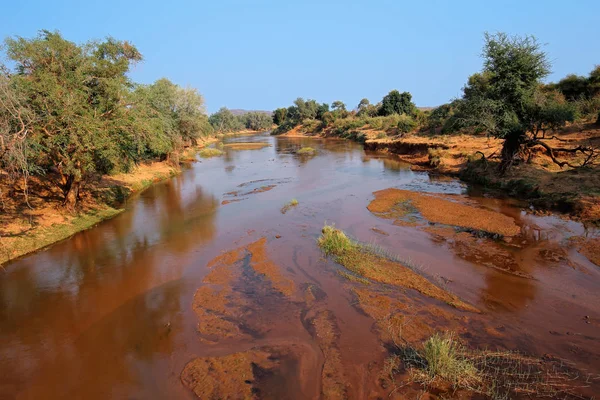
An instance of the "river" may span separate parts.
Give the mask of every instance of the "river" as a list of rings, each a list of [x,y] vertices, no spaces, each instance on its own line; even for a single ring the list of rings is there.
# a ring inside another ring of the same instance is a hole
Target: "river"
[[[281,361],[281,375],[263,378],[270,388],[259,393],[263,398],[315,398],[321,391],[320,370],[327,355],[306,323],[308,305],[297,293],[287,302],[265,290],[248,293],[252,280],[244,280],[245,300],[241,312],[252,317],[255,328],[249,327],[242,338],[213,341],[199,339],[197,313],[192,306],[196,292],[209,272],[208,263],[224,252],[249,245],[265,237],[268,257],[300,293],[309,286],[336,321],[336,347],[341,353],[346,379],[352,383],[349,398],[365,398],[378,388],[365,369],[372,363],[381,363],[386,354],[369,316],[357,308],[343,278],[334,272],[335,263],[324,258],[316,243],[324,223],[332,223],[358,240],[377,245],[422,267],[426,274],[444,279],[447,289],[484,312],[473,320],[465,334],[475,346],[501,346],[541,356],[548,353],[568,358],[584,370],[600,373],[600,269],[568,245],[570,236],[593,237],[599,233],[579,223],[553,216],[534,216],[515,202],[490,198],[456,180],[413,171],[410,166],[392,157],[365,153],[360,145],[346,140],[255,136],[230,137],[227,142],[267,142],[269,147],[251,150],[225,149],[224,155],[189,164],[180,175],[155,185],[128,200],[124,213],[48,248],[9,263],[0,274],[0,398],[37,399],[102,399],[193,398],[193,393],[182,384],[180,375],[188,362],[197,357],[220,356],[260,346],[298,346],[298,352],[310,353],[301,364]],[[382,219],[367,210],[373,192],[392,187],[422,192],[462,195],[474,205],[512,217],[522,233],[493,256],[458,249],[454,240],[441,240],[428,231]],[[319,152],[312,157],[295,154],[301,146],[311,146]],[[283,214],[280,209],[294,197],[299,204]],[[489,327],[499,334],[495,340],[477,330]],[[510,273],[502,269],[504,264],[511,264]],[[303,375],[300,385],[294,376]]]

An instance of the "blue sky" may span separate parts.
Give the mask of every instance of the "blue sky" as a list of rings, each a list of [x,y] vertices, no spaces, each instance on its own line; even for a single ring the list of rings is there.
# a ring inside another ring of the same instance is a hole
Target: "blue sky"
[[[480,55],[484,31],[502,31],[513,34],[533,34],[543,43],[553,63],[551,80],[557,80],[569,73],[586,74],[600,61],[600,0],[560,1],[556,0],[500,1],[333,1],[324,0],[278,1],[225,0],[217,1],[50,1],[5,2],[0,17],[0,36],[18,35],[31,38],[39,29],[60,30],[67,39],[78,42],[110,36],[130,41],[137,46],[146,59],[132,71],[132,79],[146,84],[164,76],[179,84],[196,87],[205,96],[208,109],[211,113],[221,107],[269,110],[290,104],[296,97],[313,98],[322,102],[345,101],[352,109],[364,96],[376,103],[390,90],[410,91],[418,106],[436,106],[458,96],[468,76],[481,68]]]

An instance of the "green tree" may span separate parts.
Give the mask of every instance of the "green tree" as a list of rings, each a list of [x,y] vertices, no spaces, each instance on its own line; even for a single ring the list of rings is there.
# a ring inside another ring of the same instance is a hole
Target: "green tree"
[[[277,108],[273,113],[273,123],[277,125],[281,125],[285,122],[287,113],[287,109],[285,108]]]
[[[105,171],[122,162],[123,154],[119,144],[126,128],[127,111],[125,100],[131,84],[127,75],[131,63],[141,60],[141,55],[133,45],[110,38],[102,42],[93,42],[80,46],[66,40],[57,32],[42,31],[35,39],[28,39],[20,37],[6,39],[6,55],[15,65],[16,73],[10,77],[17,90],[27,99],[27,107],[35,117],[28,130],[28,137],[33,147],[40,150],[31,156],[49,179],[60,187],[63,193],[65,205],[72,207],[76,204],[82,184],[96,173]]]
[[[250,112],[243,115],[243,117],[245,120],[245,127],[248,129],[258,131],[265,131],[270,129],[273,123],[273,120],[271,116],[265,113],[261,112]]]
[[[471,124],[482,127],[495,137],[504,139],[501,157],[500,171],[505,172],[516,160],[520,159],[523,151],[537,145],[544,147],[555,162],[561,166],[569,164],[556,159],[552,148],[542,141],[538,133],[546,131],[539,128],[546,126],[553,128],[560,126],[572,119],[572,113],[569,109],[569,105],[558,100],[555,95],[546,93],[542,89],[541,80],[549,74],[550,64],[545,53],[536,39],[532,36],[518,37],[511,37],[503,33],[491,35],[486,33],[483,53],[484,63],[483,72],[471,77],[465,89],[460,114]],[[566,151],[588,151],[585,149],[561,150]]]
[[[324,114],[329,112],[329,104],[325,103],[323,103],[318,106],[316,118],[322,121],[323,121],[323,118]]]
[[[396,114],[405,114],[409,116],[413,116],[415,112],[416,107],[412,101],[412,96],[409,92],[405,92],[401,93],[397,90],[392,90],[383,98],[380,110],[380,115],[385,116]]]
[[[242,130],[244,126],[242,122],[228,109],[225,107],[223,107],[209,117],[209,121],[215,131],[224,133],[229,132],[233,132],[237,131]]]
[[[346,104],[341,101],[337,100],[332,103],[331,107],[333,116],[336,118],[346,118],[349,114],[346,109]]]

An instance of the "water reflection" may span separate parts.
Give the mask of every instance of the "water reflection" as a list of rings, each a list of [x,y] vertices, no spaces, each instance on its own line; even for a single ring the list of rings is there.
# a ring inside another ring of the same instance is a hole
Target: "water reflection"
[[[45,374],[52,376],[63,369],[73,371],[94,370],[93,366],[109,356],[104,351],[130,345],[114,343],[105,346],[100,343],[119,340],[134,341],[146,337],[138,326],[131,323],[132,316],[143,320],[147,330],[152,323],[160,325],[164,315],[176,313],[179,303],[176,286],[151,297],[148,290],[181,277],[185,263],[185,255],[216,236],[215,218],[219,200],[195,184],[193,170],[166,183],[154,186],[142,194],[127,212],[91,230],[83,232],[46,250],[12,263],[0,280],[0,360],[0,397],[15,395],[12,391],[22,387],[21,383],[35,379],[48,385]],[[116,322],[104,326],[105,333],[98,329],[97,324],[141,293],[147,301],[137,302],[135,314],[116,312]],[[112,359],[111,373],[125,376]],[[151,352],[152,345],[139,347],[136,343],[136,349]],[[98,349],[92,358],[82,356]],[[69,378],[71,382],[79,382],[76,375]],[[30,390],[35,391],[38,385],[30,385]],[[54,364],[52,369],[40,367]],[[63,386],[60,392],[69,388]]]

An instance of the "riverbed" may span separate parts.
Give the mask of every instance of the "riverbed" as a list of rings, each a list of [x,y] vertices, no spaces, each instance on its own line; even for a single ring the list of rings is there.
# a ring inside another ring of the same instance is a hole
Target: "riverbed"
[[[223,155],[189,164],[179,176],[156,184],[127,201],[125,213],[48,248],[7,264],[0,275],[0,398],[28,399],[195,398],[192,361],[246,353],[253,366],[252,394],[260,398],[308,399],[329,396],[326,388],[339,387],[341,397],[366,398],[390,393],[378,378],[388,351],[374,317],[357,303],[356,292],[371,289],[341,275],[339,265],[324,256],[316,243],[324,224],[333,224],[360,242],[372,244],[411,263],[422,274],[480,312],[457,310],[408,290],[385,287],[393,295],[402,295],[422,317],[430,306],[441,311],[422,323],[427,333],[452,327],[472,346],[508,349],[541,357],[548,354],[569,361],[584,373],[600,374],[600,268],[578,251],[577,241],[598,238],[599,231],[556,215],[538,215],[525,204],[487,197],[484,192],[453,179],[410,170],[410,165],[390,156],[365,152],[360,145],[346,140],[278,137],[267,134],[227,138],[226,143],[263,142],[268,146],[225,146]],[[399,219],[382,218],[366,209],[378,191],[391,188],[434,195],[507,216],[520,230],[510,241],[466,231],[443,232],[438,224],[417,218]],[[206,293],[226,296],[224,303],[210,306],[203,300]],[[297,154],[298,149],[309,146],[317,150],[314,154]],[[294,198],[299,204],[281,209]],[[337,372],[325,378],[323,368]],[[224,274],[217,279],[214,272],[221,268]],[[218,324],[226,324],[221,331],[212,329]],[[589,391],[600,390],[592,381]]]

